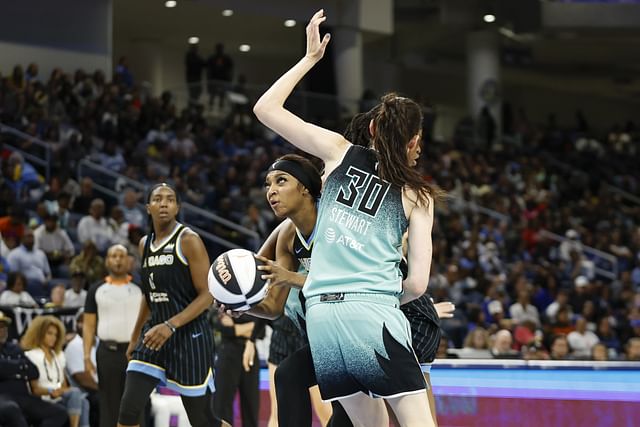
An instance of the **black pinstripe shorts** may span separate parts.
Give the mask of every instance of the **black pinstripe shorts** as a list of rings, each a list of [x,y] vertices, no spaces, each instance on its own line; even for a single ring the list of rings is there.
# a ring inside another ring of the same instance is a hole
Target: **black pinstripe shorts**
[[[287,316],[282,316],[272,323],[272,327],[273,331],[270,342],[268,362],[273,364],[278,365],[287,357],[303,346],[308,344],[308,341],[303,337],[298,329],[292,321]]]
[[[440,341],[441,333],[440,322],[433,303],[429,297],[425,294],[420,298],[400,306],[411,327],[412,345],[418,359],[421,364],[433,362]]]

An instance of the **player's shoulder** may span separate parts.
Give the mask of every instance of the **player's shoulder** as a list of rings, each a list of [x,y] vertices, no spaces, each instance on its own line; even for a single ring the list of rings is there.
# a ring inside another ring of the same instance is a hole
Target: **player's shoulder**
[[[296,228],[294,223],[290,220],[288,220],[283,226],[282,232],[283,237],[288,237],[286,238],[292,239],[294,238],[296,234],[295,232]]]
[[[183,244],[187,243],[187,244],[191,243],[191,244],[196,242],[201,241],[201,238],[198,233],[197,233],[193,230],[187,226],[183,226],[185,227],[180,231],[178,236],[182,243]]]

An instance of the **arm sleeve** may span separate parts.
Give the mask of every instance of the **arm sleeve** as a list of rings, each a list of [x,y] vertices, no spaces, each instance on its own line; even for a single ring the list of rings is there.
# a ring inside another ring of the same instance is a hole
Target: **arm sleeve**
[[[224,326],[218,319],[217,315],[213,310],[209,314],[209,318],[212,325],[213,329],[219,331],[222,337],[235,337],[235,326]],[[235,320],[234,323],[235,325]]]
[[[251,335],[249,339],[253,342],[254,342],[261,337],[264,337],[264,333],[266,325],[269,322],[265,319],[260,318],[256,318],[254,325],[254,328]]]

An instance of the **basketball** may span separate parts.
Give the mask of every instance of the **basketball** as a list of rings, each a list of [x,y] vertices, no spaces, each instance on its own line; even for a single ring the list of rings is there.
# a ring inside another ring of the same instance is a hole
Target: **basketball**
[[[232,249],[218,256],[210,267],[208,275],[208,287],[210,292],[219,303],[234,311],[245,311],[261,302],[266,294],[268,281],[260,278],[262,272],[256,268],[261,263],[254,256],[253,252],[243,249]]]

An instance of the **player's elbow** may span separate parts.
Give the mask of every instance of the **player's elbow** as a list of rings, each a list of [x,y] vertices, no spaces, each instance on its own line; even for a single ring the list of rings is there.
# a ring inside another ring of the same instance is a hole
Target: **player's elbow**
[[[263,123],[267,116],[270,109],[268,103],[269,102],[263,98],[265,97],[261,97],[256,103],[253,108],[253,111],[257,118]]]
[[[416,299],[423,295],[426,292],[428,284],[428,279],[424,278],[408,277],[403,283],[403,288],[405,296],[405,299],[410,300]]]

